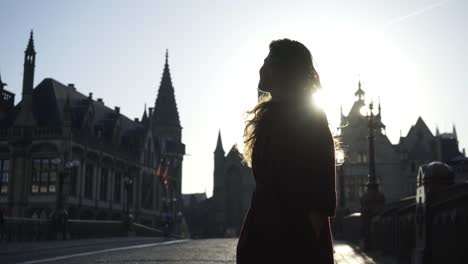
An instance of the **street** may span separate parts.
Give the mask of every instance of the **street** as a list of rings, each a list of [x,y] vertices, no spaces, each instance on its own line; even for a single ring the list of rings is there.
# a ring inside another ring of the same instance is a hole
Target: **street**
[[[235,263],[235,248],[237,239],[174,240],[165,241],[160,238],[117,238],[113,239],[103,239],[68,241],[32,242],[0,245],[0,263],[64,263],[68,264],[75,263],[161,263],[182,264]],[[376,262],[350,245],[336,240],[335,245],[335,257],[336,263],[341,264],[355,263],[360,264],[385,263],[383,262]]]

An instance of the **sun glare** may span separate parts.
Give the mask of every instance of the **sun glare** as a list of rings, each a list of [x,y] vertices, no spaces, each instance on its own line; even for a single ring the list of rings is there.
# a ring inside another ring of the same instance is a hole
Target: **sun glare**
[[[346,116],[354,100],[354,93],[357,88],[357,83],[361,79],[363,89],[366,93],[366,101],[378,97],[382,98],[382,103],[388,107],[390,101],[401,100],[398,96],[398,91],[405,90],[405,94],[411,95],[412,91],[407,88],[416,86],[418,78],[416,68],[409,58],[399,47],[399,43],[382,29],[368,27],[359,24],[347,23],[341,23],[337,20],[322,19],[324,20],[313,22],[322,26],[313,28],[313,35],[309,30],[299,29],[291,37],[302,41],[310,50],[319,73],[322,87],[320,91],[313,95],[313,100],[327,115],[332,125],[338,125],[340,118],[340,105],[343,105],[343,112]],[[302,21],[296,24],[307,24],[311,21]]]

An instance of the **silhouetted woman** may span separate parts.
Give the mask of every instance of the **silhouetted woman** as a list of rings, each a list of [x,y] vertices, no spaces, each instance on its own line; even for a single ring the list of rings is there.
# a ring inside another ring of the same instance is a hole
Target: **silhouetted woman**
[[[314,67],[311,54],[303,44],[287,39],[273,41],[270,45],[270,51],[260,70],[259,90],[267,92],[271,95],[262,99],[250,113],[252,117],[247,123],[244,136],[245,144],[244,158],[252,167],[256,185],[249,210],[244,221],[237,247],[237,263],[333,263],[333,250],[330,230],[329,217],[334,216],[336,203],[334,143],[325,114],[312,103],[311,96],[320,86],[319,76]]]

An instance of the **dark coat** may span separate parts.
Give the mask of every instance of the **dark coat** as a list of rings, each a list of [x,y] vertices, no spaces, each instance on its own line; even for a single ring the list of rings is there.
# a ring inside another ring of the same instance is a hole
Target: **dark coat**
[[[249,210],[245,218],[237,248],[237,263],[333,263],[333,247],[329,220],[323,227],[318,240],[306,215],[312,210],[319,211],[330,217],[334,217],[336,204],[334,143],[325,114],[319,110],[271,102],[258,129],[257,140],[254,145],[252,157],[252,167],[256,185]]]

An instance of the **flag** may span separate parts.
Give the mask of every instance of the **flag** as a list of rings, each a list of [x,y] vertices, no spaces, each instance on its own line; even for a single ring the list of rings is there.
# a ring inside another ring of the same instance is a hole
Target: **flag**
[[[163,176],[166,180],[167,179],[169,172],[169,164],[168,164],[165,169]]]
[[[163,175],[165,187],[167,192],[169,185],[169,177],[168,179],[169,172],[170,162],[168,161]]]
[[[156,172],[156,176],[159,177],[161,176],[161,172],[162,162],[163,164],[162,160],[162,158],[158,164],[158,166]]]

